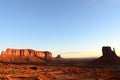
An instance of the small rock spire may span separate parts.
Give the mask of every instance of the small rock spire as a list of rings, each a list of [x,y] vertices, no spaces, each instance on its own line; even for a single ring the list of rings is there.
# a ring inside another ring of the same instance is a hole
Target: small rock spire
[[[115,52],[115,48],[113,48],[113,52]]]

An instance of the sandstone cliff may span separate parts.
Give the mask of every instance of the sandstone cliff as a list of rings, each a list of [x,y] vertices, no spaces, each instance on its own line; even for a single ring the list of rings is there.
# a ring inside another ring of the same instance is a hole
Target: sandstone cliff
[[[0,56],[0,61],[3,62],[44,62],[45,59],[52,59],[52,53],[48,51],[38,51],[30,49],[12,49],[8,48],[8,49],[5,50],[7,51],[2,51],[2,52]]]

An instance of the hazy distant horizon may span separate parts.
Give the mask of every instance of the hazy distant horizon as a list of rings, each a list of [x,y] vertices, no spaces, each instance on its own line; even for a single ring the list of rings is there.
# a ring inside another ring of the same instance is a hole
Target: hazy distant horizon
[[[80,52],[84,52],[74,55],[70,54],[73,58],[74,56],[78,57],[95,56],[100,56],[101,54],[101,50],[102,46],[108,46],[115,47],[118,55],[120,55],[120,36],[119,38],[120,30],[120,1],[118,0],[1,0],[0,3],[0,39],[1,37],[0,44],[0,51],[4,50],[9,47],[12,48],[27,48],[39,50],[47,50],[52,52],[56,55],[62,52]],[[64,56],[68,55],[65,53]]]

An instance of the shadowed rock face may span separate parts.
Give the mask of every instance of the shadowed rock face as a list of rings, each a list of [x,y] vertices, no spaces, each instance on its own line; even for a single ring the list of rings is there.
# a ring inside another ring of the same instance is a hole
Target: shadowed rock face
[[[114,47],[112,51],[111,47],[107,46],[108,47],[103,46],[105,47],[102,47],[102,56],[94,61],[97,61],[95,62],[106,64],[106,63],[111,64],[118,64],[120,62],[120,58],[116,55],[115,49]]]
[[[103,57],[114,57],[112,56],[117,57],[116,52],[115,54],[115,50],[114,47],[112,52],[111,47],[103,47],[102,49]]]
[[[7,62],[14,61],[19,61],[20,62],[21,61],[23,62],[26,61],[24,62],[29,61],[37,62],[38,60],[38,62],[42,60],[43,59],[48,59],[52,59],[52,53],[48,51],[38,51],[30,49],[12,49],[8,48],[8,49],[5,50],[7,51],[2,51],[1,55],[0,56],[0,61],[9,61]],[[41,59],[39,58],[43,58]]]

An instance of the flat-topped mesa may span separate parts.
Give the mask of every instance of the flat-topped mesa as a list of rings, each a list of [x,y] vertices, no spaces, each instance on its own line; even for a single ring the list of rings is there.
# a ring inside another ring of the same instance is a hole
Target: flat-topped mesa
[[[104,46],[103,48],[102,46],[102,51],[103,55],[101,56],[106,57],[114,57],[112,56],[116,57],[117,56],[115,50],[115,49],[114,47],[112,51],[111,49],[112,48],[108,46]]]
[[[7,51],[2,51],[1,56],[35,56],[43,58],[52,58],[52,53],[48,51],[38,51],[30,49],[12,49],[8,48],[8,49],[5,50]]]

